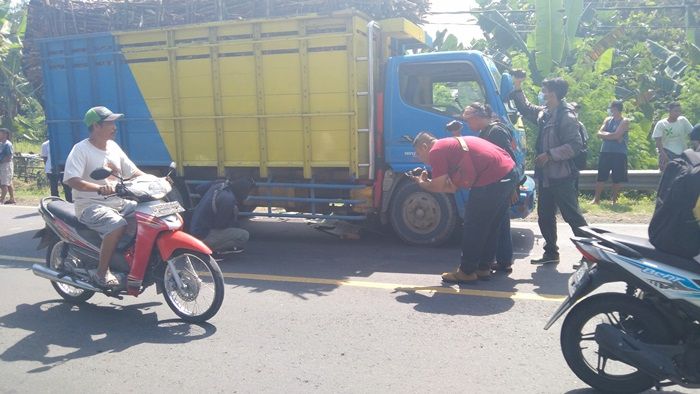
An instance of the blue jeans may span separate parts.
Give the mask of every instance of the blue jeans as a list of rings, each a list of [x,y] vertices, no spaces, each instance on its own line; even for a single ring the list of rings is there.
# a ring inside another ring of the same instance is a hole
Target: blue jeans
[[[477,270],[486,270],[495,259],[498,239],[500,235],[502,224],[508,216],[508,210],[512,193],[516,183],[515,178],[516,173],[512,172],[499,182],[481,187],[471,189],[469,199],[466,203],[462,240],[461,271],[467,274],[471,274]]]
[[[497,244],[496,255],[495,260],[500,266],[507,267],[511,266],[513,262],[513,247],[511,235],[510,215],[508,211],[503,218],[500,226]]]

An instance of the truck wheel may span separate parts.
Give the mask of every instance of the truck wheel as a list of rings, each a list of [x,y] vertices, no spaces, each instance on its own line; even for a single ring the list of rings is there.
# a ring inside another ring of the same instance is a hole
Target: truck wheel
[[[447,194],[441,193],[432,193],[425,191],[413,182],[404,182],[396,188],[389,210],[391,225],[398,236],[407,243],[417,245],[440,245],[449,239],[457,221],[457,212],[453,198]]]

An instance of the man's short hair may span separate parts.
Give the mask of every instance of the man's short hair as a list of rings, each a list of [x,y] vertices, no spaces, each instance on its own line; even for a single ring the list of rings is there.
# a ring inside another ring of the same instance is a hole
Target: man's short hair
[[[690,140],[693,141],[700,141],[700,124],[697,124],[692,130],[690,134]]]
[[[611,102],[610,107],[612,108],[616,108],[619,112],[623,112],[624,105],[622,100],[615,100]]]
[[[436,137],[431,134],[427,132],[419,132],[413,140],[413,144],[414,148],[420,145],[426,143],[424,144],[430,145],[435,141],[437,140]]]
[[[562,101],[568,92],[568,82],[559,76],[555,78],[551,78],[546,79],[542,82],[542,86],[547,88],[550,91],[554,92],[558,99]]]
[[[6,139],[8,139],[9,140],[11,136],[11,133],[9,129],[5,128],[0,128],[0,133],[6,134],[5,135]]]
[[[670,103],[669,103],[668,107],[669,111],[675,108],[681,107],[681,106],[680,102],[675,101]]]

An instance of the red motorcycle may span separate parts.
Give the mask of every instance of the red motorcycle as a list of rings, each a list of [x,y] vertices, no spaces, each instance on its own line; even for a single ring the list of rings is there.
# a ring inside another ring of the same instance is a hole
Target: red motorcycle
[[[224,298],[224,285],[223,276],[217,263],[211,256],[212,251],[200,240],[182,231],[183,221],[178,212],[185,211],[177,201],[164,202],[163,198],[173,189],[167,177],[160,178],[150,175],[144,175],[127,182],[120,178],[116,188],[116,195],[136,202],[133,212],[124,214],[129,226],[110,262],[110,269],[119,282],[118,286],[107,288],[100,287],[90,279],[89,270],[96,269],[99,259],[101,239],[98,233],[89,229],[76,218],[73,205],[56,197],[48,197],[41,200],[39,211],[47,225],[34,236],[41,239],[38,249],[47,247],[46,264],[33,264],[32,271],[38,276],[50,280],[56,291],[66,300],[76,303],[85,302],[98,292],[121,300],[124,294],[137,296],[155,283],[157,293],[163,293],[166,303],[182,319],[189,322],[203,322],[214,316],[220,308]],[[90,174],[93,179],[105,179],[111,175],[110,169],[97,169]]]

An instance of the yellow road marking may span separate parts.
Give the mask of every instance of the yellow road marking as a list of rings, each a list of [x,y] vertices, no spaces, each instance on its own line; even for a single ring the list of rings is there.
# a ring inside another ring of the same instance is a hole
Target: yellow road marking
[[[458,288],[434,286],[423,286],[387,283],[352,280],[343,280],[303,277],[252,274],[238,273],[224,273],[224,278],[237,279],[245,279],[265,281],[285,282],[319,284],[324,284],[336,286],[345,286],[393,290],[400,292],[419,292],[474,296],[478,296],[496,298],[507,298],[517,300],[528,300],[562,302],[566,297],[559,295],[541,294],[484,290]]]
[[[519,300],[562,302],[566,296],[547,294],[540,294],[521,292],[514,292],[447,287],[435,286],[424,286],[388,283],[365,281],[346,279],[333,279],[287,276],[240,273],[224,273],[223,276],[230,279],[242,279],[263,281],[296,283],[319,284],[335,286],[343,286],[389,290],[399,292],[434,293],[469,296],[473,296]],[[4,255],[0,255],[0,260],[29,262],[34,263],[44,263],[44,259]]]

